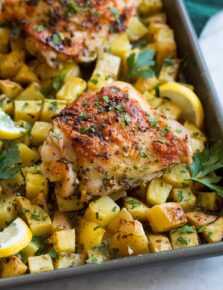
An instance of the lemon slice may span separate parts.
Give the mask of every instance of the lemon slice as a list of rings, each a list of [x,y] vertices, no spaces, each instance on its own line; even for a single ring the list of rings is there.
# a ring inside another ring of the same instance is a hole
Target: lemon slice
[[[16,125],[10,117],[10,116],[5,113],[4,111],[0,110],[0,139],[11,140],[16,139],[20,137],[25,134],[26,131],[27,130]]]
[[[21,218],[17,218],[17,219],[1,232],[0,233],[0,258],[9,256],[17,254],[17,253],[23,249],[28,245],[32,238],[32,233],[28,226],[26,224]]]
[[[160,97],[164,98],[165,97],[169,99],[170,101],[176,105],[181,108],[184,119],[189,121],[195,125],[199,128],[202,127],[204,117],[204,113],[202,105],[198,97],[195,93],[185,86],[178,83],[168,83],[160,86]]]

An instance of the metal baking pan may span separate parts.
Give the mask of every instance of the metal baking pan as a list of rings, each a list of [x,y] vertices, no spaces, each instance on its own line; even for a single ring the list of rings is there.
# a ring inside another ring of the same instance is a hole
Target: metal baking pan
[[[211,140],[216,140],[223,139],[223,107],[215,91],[202,56],[194,30],[182,0],[164,0],[165,8],[168,16],[168,20],[170,24],[175,31],[180,58],[186,60],[186,65],[184,68],[184,75],[187,82],[195,86],[196,92],[201,99],[204,106],[206,121],[206,130],[208,135]],[[87,265],[37,274],[28,275],[12,278],[0,279],[0,288],[5,289],[9,287],[24,286],[30,284],[44,282],[59,279],[71,278],[83,275],[93,274],[101,272],[119,270],[123,268],[144,266],[149,267],[154,264],[184,260],[199,259],[223,254],[223,242],[214,244],[207,244],[195,247],[181,249],[164,252],[149,254],[133,257],[129,257],[113,260],[97,265]]]

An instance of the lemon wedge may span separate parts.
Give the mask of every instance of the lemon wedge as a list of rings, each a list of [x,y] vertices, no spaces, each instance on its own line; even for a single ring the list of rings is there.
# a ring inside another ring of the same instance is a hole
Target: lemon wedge
[[[6,228],[1,232],[0,233],[0,258],[5,257],[11,256],[16,254],[27,246],[30,242],[32,238],[32,233],[28,226],[26,224],[21,218],[18,218],[14,221]]]
[[[0,110],[0,139],[11,140],[16,139],[20,137],[25,134],[26,130],[26,129],[20,127],[15,124],[9,115],[7,115],[4,111]]]
[[[204,113],[202,105],[198,97],[195,93],[185,86],[181,84],[173,82],[174,83],[168,83],[160,86],[160,97],[165,98],[165,97],[169,99],[169,100],[180,108],[181,108],[183,117],[185,118],[185,120],[189,121],[195,125],[199,128],[201,128],[203,123],[204,115]]]

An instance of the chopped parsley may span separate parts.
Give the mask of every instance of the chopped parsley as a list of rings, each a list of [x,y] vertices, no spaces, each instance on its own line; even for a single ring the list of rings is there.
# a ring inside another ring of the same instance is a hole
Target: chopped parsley
[[[80,134],[85,134],[89,129],[90,128],[82,127],[80,129]]]
[[[56,92],[60,90],[64,83],[66,75],[66,73],[62,71],[59,75],[54,78],[52,85],[53,88]]]
[[[19,150],[17,145],[14,145],[7,148],[3,151],[1,152],[0,157],[0,179],[2,180],[6,180],[14,178],[16,174],[20,171],[20,165],[19,167],[20,157]]]
[[[130,206],[131,204],[131,208],[133,209],[139,206],[140,206],[140,202],[136,201],[136,200],[131,198],[127,198],[126,201]]]
[[[36,31],[39,32],[40,32],[44,31],[45,27],[42,25],[37,25],[36,27]]]
[[[130,115],[126,113],[127,114],[124,114],[125,125],[129,125],[129,124],[131,120],[131,119]]]
[[[181,236],[177,238],[177,241],[181,243],[181,244],[188,245],[188,242],[186,238],[185,240],[185,238]]]
[[[112,212],[116,212],[117,206],[115,206],[112,208]]]

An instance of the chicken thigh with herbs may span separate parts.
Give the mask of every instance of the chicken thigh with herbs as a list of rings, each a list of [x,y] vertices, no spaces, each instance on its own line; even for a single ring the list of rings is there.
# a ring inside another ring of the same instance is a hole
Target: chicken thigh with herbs
[[[160,115],[156,110],[151,109],[148,103],[144,100],[143,96],[130,85],[122,82],[116,82],[96,92],[88,92],[84,94],[76,101],[63,110],[53,121],[53,128],[43,146],[41,150],[44,171],[48,178],[57,184],[56,189],[61,196],[67,197],[76,192],[80,192],[83,201],[88,201],[93,197],[117,193],[132,189],[160,175],[164,169],[181,162],[190,163],[191,159],[191,151],[189,134],[183,126],[175,121],[166,119],[164,115]]]

